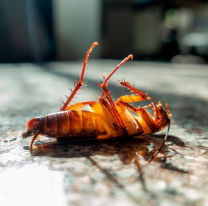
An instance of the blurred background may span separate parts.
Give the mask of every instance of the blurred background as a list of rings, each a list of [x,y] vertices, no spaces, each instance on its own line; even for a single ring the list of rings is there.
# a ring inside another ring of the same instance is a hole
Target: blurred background
[[[63,61],[83,59],[89,46],[95,41],[99,42],[100,46],[96,51],[91,54],[91,58],[122,59],[130,53],[134,54],[135,59],[143,61],[151,61],[204,64],[208,62],[208,2],[203,0],[115,0],[19,0],[0,0],[0,63],[34,62],[39,63],[49,61]]]

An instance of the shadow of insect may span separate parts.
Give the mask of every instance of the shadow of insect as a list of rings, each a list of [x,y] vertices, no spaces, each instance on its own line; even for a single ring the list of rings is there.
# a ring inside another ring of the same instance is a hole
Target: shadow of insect
[[[51,138],[44,139],[44,143],[42,139],[40,139],[35,144],[33,156],[45,156],[57,158],[71,158],[88,157],[92,157],[97,155],[106,156],[112,156],[117,155],[121,162],[126,165],[131,164],[133,160],[137,157],[142,158],[146,162],[148,161],[160,145],[163,140],[163,134],[159,135],[136,136],[128,139],[124,138],[106,140],[78,141],[70,141]],[[160,157],[155,157],[154,160],[158,162],[162,163],[166,162],[166,159],[172,157],[167,155],[169,151],[168,145],[164,145],[164,146],[160,152]],[[186,147],[185,143],[179,138],[175,136],[169,135],[167,142],[171,143],[180,147]],[[179,153],[176,150],[170,150],[175,153]],[[29,147],[24,147],[24,149],[29,150]]]

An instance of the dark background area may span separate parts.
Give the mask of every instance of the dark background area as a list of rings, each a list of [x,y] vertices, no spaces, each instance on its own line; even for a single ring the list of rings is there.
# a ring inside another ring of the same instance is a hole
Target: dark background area
[[[78,1],[72,0],[68,1],[64,0],[57,1],[49,0],[9,0],[1,0],[0,5],[0,63],[34,62],[38,63],[48,61],[61,61],[76,60],[84,57],[87,49],[94,41],[98,41],[100,46],[96,54],[92,54],[92,58],[122,59],[130,53],[134,54],[134,58],[138,60],[149,61],[156,61],[180,63],[207,63],[208,59],[208,3],[204,0],[191,0],[187,1],[183,0],[170,1],[157,0],[153,1],[149,0],[136,0],[132,1],[118,0],[113,1],[109,0],[100,0]]]

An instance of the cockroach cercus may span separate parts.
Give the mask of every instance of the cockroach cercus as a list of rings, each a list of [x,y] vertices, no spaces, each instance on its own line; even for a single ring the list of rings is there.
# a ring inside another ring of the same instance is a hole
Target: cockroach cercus
[[[61,108],[59,112],[49,114],[31,119],[27,124],[27,131],[22,134],[23,138],[25,138],[33,135],[30,145],[30,152],[32,153],[33,142],[37,139],[38,135],[44,135],[52,138],[72,140],[76,139],[85,140],[93,139],[100,140],[114,138],[127,138],[131,136],[152,134],[161,130],[167,125],[167,131],[162,144],[152,157],[156,156],[163,146],[167,139],[170,126],[170,119],[171,113],[166,103],[166,110],[162,107],[162,103],[159,101],[157,105],[152,99],[152,98],[142,91],[125,81],[120,81],[119,85],[124,87],[130,90],[131,94],[119,97],[114,103],[107,88],[109,79],[124,63],[130,59],[133,59],[133,55],[130,55],[123,60],[111,73],[107,78],[103,75],[104,80],[101,84],[97,84],[102,90],[102,94],[99,98],[98,102],[94,101],[86,101],[70,104],[75,95],[82,86],[86,86],[86,84],[83,80],[88,58],[92,50],[98,43],[94,42],[86,54],[84,61],[80,80],[77,81],[73,90],[71,90],[71,94]],[[129,103],[142,101],[144,100],[148,100],[152,103],[143,107],[134,107]],[[147,109],[152,107],[155,113],[151,116]],[[90,111],[81,110],[87,105],[90,107]]]

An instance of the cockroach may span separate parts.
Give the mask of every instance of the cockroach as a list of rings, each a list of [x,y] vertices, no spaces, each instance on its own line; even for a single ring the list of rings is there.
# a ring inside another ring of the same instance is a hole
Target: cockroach
[[[162,144],[152,157],[152,160],[162,148],[167,139],[170,126],[170,119],[171,113],[168,108],[168,104],[166,104],[166,110],[162,107],[162,103],[159,101],[157,105],[148,94],[131,85],[128,81],[119,81],[119,85],[129,89],[131,94],[119,97],[115,102],[112,99],[110,93],[107,88],[109,79],[122,65],[130,59],[134,59],[132,54],[122,60],[106,79],[104,74],[103,76],[104,80],[101,84],[97,84],[102,90],[102,94],[99,98],[99,102],[93,101],[84,101],[69,105],[80,88],[87,85],[83,80],[88,58],[92,50],[98,43],[94,42],[89,49],[86,54],[84,61],[80,79],[75,84],[74,89],[71,90],[71,94],[58,112],[39,117],[36,117],[30,120],[27,124],[27,131],[22,134],[23,138],[33,135],[30,145],[30,152],[32,153],[33,142],[37,139],[38,135],[43,135],[54,138],[72,140],[76,139],[79,140],[85,140],[94,139],[99,140],[115,138],[127,138],[131,136],[152,134],[161,130],[166,126],[169,126]],[[148,100],[152,103],[143,107],[134,107],[129,103],[142,101],[144,100]],[[151,108],[155,111],[153,115],[150,115],[146,108]],[[90,107],[90,111],[81,110],[87,105]]]

